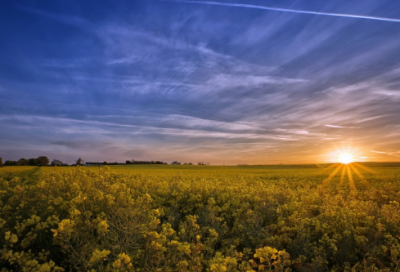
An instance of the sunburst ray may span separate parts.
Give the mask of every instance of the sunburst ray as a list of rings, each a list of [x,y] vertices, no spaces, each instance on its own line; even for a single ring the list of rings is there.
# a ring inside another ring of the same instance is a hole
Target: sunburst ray
[[[357,190],[355,185],[353,177],[350,166],[348,165],[346,165],[348,180],[349,178],[349,183],[351,191],[353,194],[357,194]]]
[[[342,167],[342,171],[340,181],[340,186],[344,185],[343,184],[346,171],[346,167]]]
[[[341,168],[343,168],[343,165],[341,164],[342,165],[338,165],[334,171],[322,182],[322,187],[324,187],[327,183],[331,181],[334,176],[338,173]]]
[[[354,165],[368,172],[373,174],[377,174],[377,172],[365,166],[360,163],[356,162],[354,162]]]
[[[363,175],[355,166],[356,165],[349,165],[352,171],[354,171],[355,174],[359,177],[363,184],[367,187],[371,186],[370,185],[366,179]]]

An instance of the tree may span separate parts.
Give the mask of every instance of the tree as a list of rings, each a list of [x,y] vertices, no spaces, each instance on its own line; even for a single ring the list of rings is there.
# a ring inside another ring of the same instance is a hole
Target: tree
[[[38,166],[40,163],[41,162],[37,159],[35,158],[31,158],[28,160],[28,164],[32,166]]]
[[[1,157],[0,158],[0,167],[3,167],[3,161]]]
[[[17,162],[16,161],[6,160],[4,164],[4,166],[16,166],[17,164]]]
[[[49,165],[49,161],[50,162],[48,157],[46,156],[41,156],[36,160],[38,160],[40,165],[42,166],[46,166]]]
[[[84,164],[84,161],[80,158],[76,161],[76,165],[80,165],[79,166]]]
[[[28,160],[24,158],[20,158],[22,159],[18,160],[17,165],[20,166],[24,166],[29,165],[28,162]]]

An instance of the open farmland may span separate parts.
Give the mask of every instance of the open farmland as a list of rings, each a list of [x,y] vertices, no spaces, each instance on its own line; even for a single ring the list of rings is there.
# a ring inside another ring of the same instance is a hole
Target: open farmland
[[[5,167],[0,169],[0,267],[5,271],[149,271],[394,271],[399,268],[400,240],[400,167],[396,164],[357,164],[346,166],[337,164],[320,166],[313,165],[243,166],[234,167],[204,166],[158,166],[70,167]]]

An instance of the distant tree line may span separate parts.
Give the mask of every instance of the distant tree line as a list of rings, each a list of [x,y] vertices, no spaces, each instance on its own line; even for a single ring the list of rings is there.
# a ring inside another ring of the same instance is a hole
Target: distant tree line
[[[103,165],[122,165],[125,163],[113,162],[109,162],[105,161],[103,162],[86,162],[86,165],[98,166]]]
[[[49,160],[47,156],[41,156],[37,158],[29,158],[31,159],[22,158],[17,161],[7,160],[4,163],[4,166],[45,166],[49,165]],[[1,158],[1,162],[0,166],[3,166],[2,159]]]
[[[168,164],[162,161],[142,161],[130,160],[132,161],[127,160],[126,163],[127,164]]]
[[[50,162],[48,156],[41,156],[37,158],[29,158],[31,159],[22,158],[17,161],[7,160],[3,163],[3,160],[0,156],[0,167],[7,166],[48,166]],[[71,166],[94,165],[122,165],[125,163],[113,162],[106,162],[108,161],[100,162],[84,162],[82,158],[77,159]],[[155,164],[159,165],[162,164],[168,164],[167,162],[159,161],[152,161],[154,160],[149,161],[131,160],[126,160],[125,164]],[[69,165],[59,160],[54,159],[51,163],[51,166],[69,166]],[[185,161],[184,165],[193,165],[191,162],[187,163]],[[207,164],[199,161],[198,165],[205,165]],[[180,164],[182,163],[175,162],[171,164]]]

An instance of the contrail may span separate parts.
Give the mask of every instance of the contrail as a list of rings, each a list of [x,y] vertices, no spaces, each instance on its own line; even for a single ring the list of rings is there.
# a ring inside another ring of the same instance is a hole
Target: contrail
[[[239,7],[256,9],[276,11],[295,13],[305,14],[320,15],[338,17],[353,18],[373,20],[392,22],[400,23],[400,19],[381,17],[369,16],[349,14],[333,13],[320,12],[303,10],[298,10],[281,8],[277,8],[265,6],[251,5],[247,4],[227,3],[208,1],[197,1],[175,0],[159,0],[162,1],[172,2],[189,3],[209,5],[225,6],[232,7]]]

